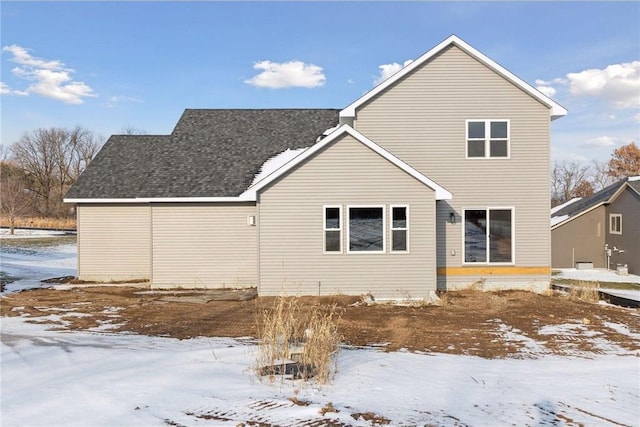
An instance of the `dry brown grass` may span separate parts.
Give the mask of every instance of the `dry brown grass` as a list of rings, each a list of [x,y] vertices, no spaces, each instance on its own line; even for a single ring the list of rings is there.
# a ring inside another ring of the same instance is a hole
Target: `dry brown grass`
[[[257,319],[260,348],[258,356],[258,365],[260,369],[276,365],[284,360],[293,360],[299,363],[301,370],[300,374],[301,378],[306,379],[313,377],[321,384],[328,383],[335,371],[335,357],[341,339],[337,329],[338,310],[336,305],[315,305],[310,307],[302,302],[298,298],[288,297],[279,297],[274,300],[273,307],[262,310]]]
[[[599,300],[599,290],[600,286],[598,282],[588,282],[582,281],[575,285],[571,286],[569,293],[569,298],[582,300],[586,302],[597,303]]]
[[[26,227],[31,228],[42,228],[64,230],[76,230],[76,218],[58,218],[36,217],[20,217],[15,219],[14,226],[16,228],[22,228]],[[9,219],[5,216],[0,216],[0,226],[7,228],[9,227]]]

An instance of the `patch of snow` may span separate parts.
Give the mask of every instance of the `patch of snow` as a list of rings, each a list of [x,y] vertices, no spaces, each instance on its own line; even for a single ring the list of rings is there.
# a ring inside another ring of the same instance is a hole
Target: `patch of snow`
[[[640,301],[640,290],[631,290],[613,289],[601,288],[600,290],[614,296]]]
[[[633,176],[628,178],[628,181],[640,181],[640,176]]]
[[[3,294],[38,287],[50,287],[40,282],[45,279],[66,276],[75,276],[77,269],[77,247],[75,243],[69,243],[69,238],[57,236],[50,236],[51,240],[44,246],[30,244],[32,240],[21,240],[18,245],[2,244],[2,261],[0,265],[0,271],[16,280],[6,285]]]
[[[564,221],[569,218],[569,215],[561,215],[563,216],[553,217],[552,217],[550,222],[552,227],[563,222]]]
[[[564,269],[554,269],[554,271],[558,271],[559,274],[552,276],[556,278],[600,282],[631,283],[640,284],[640,276],[632,274],[624,275],[619,275],[613,270],[601,269],[597,268],[591,269],[583,269],[579,270],[574,268],[568,268]]]
[[[527,336],[520,330],[504,323],[501,319],[494,319],[488,322],[496,324],[496,333],[497,339],[507,343],[515,343],[524,347],[520,352],[524,355],[530,355],[533,357],[548,353],[548,352],[544,345],[532,338]]]
[[[34,238],[57,237],[65,235],[73,234],[72,232],[60,231],[47,230],[31,229],[20,229],[18,228],[14,229],[14,234],[10,234],[10,230],[7,228],[0,228],[0,239],[11,239]]]
[[[185,340],[124,334],[46,331],[47,325],[28,324],[25,319],[4,317],[0,320],[2,328],[1,422],[3,426],[151,426],[174,425],[233,426],[241,424],[306,425],[339,424],[368,427],[371,423],[352,414],[370,412],[388,419],[391,425],[487,426],[504,425],[534,426],[563,424],[568,418],[576,425],[636,425],[640,416],[638,375],[640,370],[637,358],[603,354],[591,359],[551,356],[537,358],[488,360],[477,357],[436,354],[423,355],[404,352],[388,352],[372,349],[341,349],[338,355],[338,370],[331,384],[324,386],[278,379],[273,382],[254,375],[257,346],[239,340],[219,338],[197,338]],[[338,412],[318,413],[330,402]],[[292,397],[310,404],[299,406],[290,401]]]
[[[556,212],[564,208],[565,207],[570,205],[580,200],[582,200],[582,198],[578,197],[576,197],[564,203],[559,205],[552,208],[551,209],[551,213],[552,215]]]
[[[630,331],[628,326],[623,324],[616,323],[605,321],[604,320],[603,325],[610,329],[611,329],[620,334],[628,336],[634,340],[640,341],[640,333],[634,333]]]
[[[256,184],[280,168],[306,150],[308,148],[301,148],[299,149],[288,149],[272,157],[265,161],[261,167],[259,172],[255,176],[250,186],[250,187]]]

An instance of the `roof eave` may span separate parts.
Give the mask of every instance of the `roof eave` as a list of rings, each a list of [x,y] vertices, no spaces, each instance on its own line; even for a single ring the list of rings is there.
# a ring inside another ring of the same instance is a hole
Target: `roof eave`
[[[249,197],[243,193],[239,196],[221,197],[142,197],[120,198],[67,198],[63,199],[63,203],[82,204],[114,204],[137,203],[221,203],[244,202],[255,202],[255,198]]]

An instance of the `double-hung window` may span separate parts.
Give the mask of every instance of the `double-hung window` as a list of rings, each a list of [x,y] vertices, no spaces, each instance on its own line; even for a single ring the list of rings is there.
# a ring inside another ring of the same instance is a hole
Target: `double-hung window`
[[[489,208],[485,209],[464,209],[464,263],[513,263],[513,208]]]
[[[340,206],[324,206],[324,253],[338,253],[342,251],[342,231],[341,208]]]
[[[610,234],[616,234],[621,235],[622,233],[622,215],[620,214],[610,214],[609,217],[609,230]]]
[[[409,248],[408,243],[408,206],[396,206],[392,205],[390,208],[391,212],[391,252],[408,252]]]
[[[508,158],[510,155],[509,139],[510,131],[509,120],[466,120],[466,132],[467,158]]]

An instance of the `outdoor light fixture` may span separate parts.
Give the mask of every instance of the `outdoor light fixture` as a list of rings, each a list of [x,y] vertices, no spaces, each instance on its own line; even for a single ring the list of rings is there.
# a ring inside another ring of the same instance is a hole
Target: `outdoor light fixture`
[[[449,216],[449,220],[451,224],[455,224],[456,223],[456,219],[455,212],[451,211]]]

